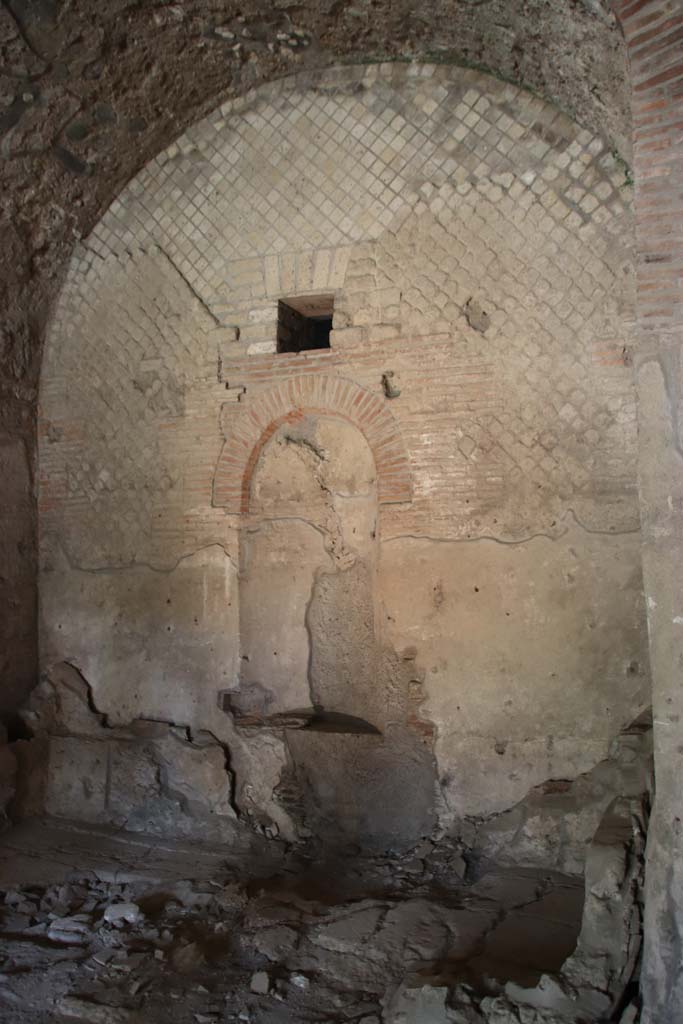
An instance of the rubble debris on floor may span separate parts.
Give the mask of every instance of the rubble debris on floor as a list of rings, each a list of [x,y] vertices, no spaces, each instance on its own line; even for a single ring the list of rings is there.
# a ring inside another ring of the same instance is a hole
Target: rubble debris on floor
[[[563,1024],[629,1017],[629,988],[639,956],[643,821],[631,801],[614,802],[589,851],[585,885],[581,878],[550,871],[481,865],[463,880],[460,859],[442,845],[422,841],[408,858],[316,855],[280,844],[276,857],[272,845],[244,860],[244,851],[188,845],[156,849],[158,840],[31,822],[4,835],[0,842],[0,1019],[7,1024],[150,1024],[346,1022],[357,1024]],[[236,865],[249,863],[250,877]]]

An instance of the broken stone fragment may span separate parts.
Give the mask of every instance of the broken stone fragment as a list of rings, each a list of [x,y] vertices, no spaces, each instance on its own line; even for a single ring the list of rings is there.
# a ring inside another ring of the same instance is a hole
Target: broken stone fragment
[[[124,950],[118,950],[110,962],[109,966],[114,970],[123,974],[130,974],[136,971],[141,967],[145,960],[145,955],[141,953],[128,953]]]
[[[379,906],[362,907],[348,916],[328,924],[318,925],[308,936],[313,943],[333,952],[352,953],[366,942],[375,930],[383,913],[383,908]]]
[[[247,895],[244,886],[235,882],[231,882],[222,886],[220,890],[214,895],[214,900],[223,910],[241,910],[246,906],[247,900]]]
[[[57,918],[48,926],[47,937],[51,941],[65,945],[87,945],[91,938],[91,932],[89,918],[84,915],[79,915],[72,917]]]
[[[132,925],[138,923],[143,917],[141,910],[135,903],[112,903],[104,911],[104,920],[109,924],[113,924],[117,926],[127,923]]]
[[[173,950],[170,957],[173,968],[182,974],[190,973],[204,964],[205,960],[204,954],[198,944],[194,942],[179,946]]]
[[[286,926],[276,926],[274,927],[261,929],[257,934],[254,940],[254,945],[258,952],[273,961],[280,959],[287,953],[296,947],[299,936],[295,930]]]
[[[263,995],[269,994],[270,986],[270,979],[268,973],[265,971],[257,971],[252,976],[250,983],[250,988],[253,993]]]
[[[0,914],[0,927],[3,932],[12,932],[19,933],[29,928],[31,924],[32,919],[30,915],[10,912],[5,912]]]
[[[568,1014],[571,1018],[573,1009],[577,1006],[577,993],[568,985],[559,981],[555,978],[544,975],[535,988],[527,990],[509,981],[505,986],[505,994],[512,1005],[519,1005],[532,1006],[540,1010],[546,1010],[560,1014]],[[609,1002],[606,997],[602,1001],[601,1006],[592,1008],[597,1012],[608,1009]]]
[[[132,1020],[130,1011],[120,1007],[114,1007],[103,1005],[86,1000],[71,996],[65,996],[57,1004],[58,1013],[65,1017],[80,1021],[84,1024],[128,1024]]]
[[[448,991],[447,987],[424,985],[413,988],[409,982],[403,982],[387,1000],[383,1017],[385,1024],[448,1024],[453,1019],[446,1006]]]
[[[597,1015],[607,1013],[619,1005],[636,970],[642,939],[641,909],[638,904],[643,884],[646,810],[647,800],[617,798],[607,808],[588,851],[585,876],[585,899],[581,930],[575,952],[564,965],[563,974],[578,992],[582,1010]]]
[[[116,956],[116,950],[111,947],[105,947],[102,949],[97,951],[93,956],[93,961],[101,966],[105,966]]]

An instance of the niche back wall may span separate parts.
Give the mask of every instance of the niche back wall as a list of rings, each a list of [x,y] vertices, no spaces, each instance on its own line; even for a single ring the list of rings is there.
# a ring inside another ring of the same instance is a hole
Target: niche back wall
[[[290,762],[281,733],[246,734],[219,708],[219,692],[239,689],[239,540],[261,443],[282,417],[310,409],[348,417],[366,435],[377,471],[376,641],[414,694],[405,720],[434,758],[433,809],[445,825],[507,809],[548,778],[573,778],[604,759],[613,736],[644,707],[648,691],[635,486],[635,409],[629,358],[633,343],[633,230],[629,178],[605,143],[538,98],[477,72],[444,66],[388,64],[296,76],[227,104],[183,135],[133,180],[78,249],[51,324],[42,375],[40,425],[41,644],[44,669],[68,661],[83,672],[99,709],[121,724],[143,715],[210,730],[230,748],[238,807],[252,803],[284,831],[298,827],[278,801],[278,781]],[[315,293],[335,296],[331,349],[298,354],[275,352],[278,299]]]

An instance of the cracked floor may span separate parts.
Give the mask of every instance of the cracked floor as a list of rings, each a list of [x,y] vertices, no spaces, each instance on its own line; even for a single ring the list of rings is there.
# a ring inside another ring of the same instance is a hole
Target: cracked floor
[[[584,895],[582,879],[551,872],[483,867],[465,882],[463,860],[446,846],[423,841],[410,856],[399,859],[306,853],[254,838],[245,849],[167,843],[105,831],[34,822],[14,828],[0,839],[0,1016],[5,1024],[81,1021],[85,1024],[133,1024],[158,1020],[173,1024],[241,1021],[262,1024],[312,1021],[396,1022],[452,1019],[444,1016],[409,1016],[395,1001],[407,978],[436,987],[459,983],[490,991],[506,981],[534,986],[543,972],[556,971],[576,946]]]

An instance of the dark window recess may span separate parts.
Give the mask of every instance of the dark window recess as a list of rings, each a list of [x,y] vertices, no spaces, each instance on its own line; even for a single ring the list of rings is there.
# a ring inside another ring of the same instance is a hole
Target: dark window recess
[[[330,333],[332,328],[333,308],[333,295],[317,295],[313,296],[298,296],[279,300],[278,309],[277,349],[280,353],[288,353],[330,348]]]

